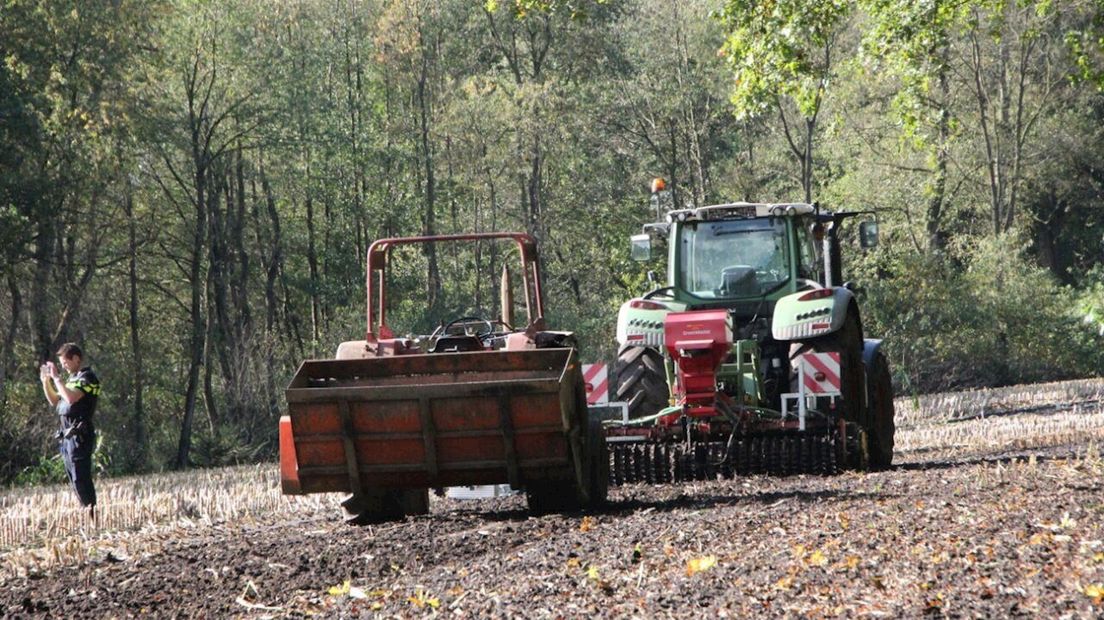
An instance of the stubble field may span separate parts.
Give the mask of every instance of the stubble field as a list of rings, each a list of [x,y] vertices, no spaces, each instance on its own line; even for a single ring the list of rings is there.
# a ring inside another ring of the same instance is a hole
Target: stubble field
[[[1104,464],[1098,447],[1104,439],[1104,379],[899,399],[896,465],[891,471],[834,476],[754,477],[661,486],[633,485],[612,489],[610,505],[602,511],[532,517],[520,495],[468,501],[433,496],[430,515],[364,528],[346,526],[339,517],[339,496],[281,497],[274,465],[99,482],[104,524],[97,531],[82,531],[67,489],[17,490],[0,493],[0,615],[114,617],[145,615],[195,617],[379,616],[540,617],[1100,617],[1104,612]]]

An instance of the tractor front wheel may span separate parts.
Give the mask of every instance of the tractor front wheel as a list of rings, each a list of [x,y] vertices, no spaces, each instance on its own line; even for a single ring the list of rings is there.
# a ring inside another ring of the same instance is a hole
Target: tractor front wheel
[[[629,345],[623,345],[620,350],[614,368],[617,384],[615,400],[628,403],[628,416],[633,419],[644,417],[657,413],[669,405],[670,392],[667,381],[663,358],[660,352],[655,348]]]
[[[879,351],[875,355],[868,371],[868,404],[872,421],[869,431],[870,443],[870,467],[874,470],[888,469],[892,463],[894,445],[895,423],[894,418],[895,414],[890,370],[885,356]]]

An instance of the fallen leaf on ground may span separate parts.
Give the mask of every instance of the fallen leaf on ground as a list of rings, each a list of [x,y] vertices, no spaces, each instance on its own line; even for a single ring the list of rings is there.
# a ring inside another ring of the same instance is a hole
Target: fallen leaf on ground
[[[328,594],[335,596],[343,596],[349,593],[351,586],[351,582],[347,580],[343,582],[345,583],[335,586],[328,589]]]
[[[423,608],[428,607],[436,609],[440,606],[440,599],[431,596],[422,589],[418,589],[412,596],[408,597],[408,602],[418,608]]]
[[[580,532],[587,532],[591,530],[596,524],[596,520],[591,516],[585,516],[581,521],[579,528]]]
[[[717,561],[716,556],[710,555],[694,558],[688,561],[686,571],[688,576],[692,576],[696,574],[710,569],[717,565]]]

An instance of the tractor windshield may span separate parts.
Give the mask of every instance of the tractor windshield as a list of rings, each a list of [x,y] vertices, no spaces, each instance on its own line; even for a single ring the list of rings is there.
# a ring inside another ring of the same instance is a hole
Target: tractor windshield
[[[679,286],[700,298],[758,297],[780,288],[789,280],[789,257],[785,222],[779,218],[759,218],[742,220],[689,222],[683,229],[678,250]]]

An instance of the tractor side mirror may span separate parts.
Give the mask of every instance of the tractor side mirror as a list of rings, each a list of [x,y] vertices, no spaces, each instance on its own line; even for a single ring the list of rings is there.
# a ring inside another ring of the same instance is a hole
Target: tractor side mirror
[[[633,261],[643,262],[651,259],[651,236],[646,233],[642,234],[634,235],[630,236],[631,244],[631,257]]]
[[[871,220],[860,222],[859,231],[859,238],[860,246],[864,249],[872,249],[878,245],[878,222]]]

